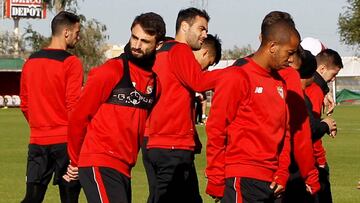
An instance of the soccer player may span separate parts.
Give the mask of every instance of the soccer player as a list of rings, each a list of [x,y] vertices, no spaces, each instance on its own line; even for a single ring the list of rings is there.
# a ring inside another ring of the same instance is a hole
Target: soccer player
[[[273,202],[283,192],[288,176],[288,168],[290,161],[290,134],[288,130],[288,116],[286,100],[287,92],[285,83],[277,71],[287,67],[292,62],[300,41],[300,36],[293,23],[286,19],[287,13],[278,11],[274,11],[266,15],[261,26],[261,44],[259,48],[252,56],[237,60],[233,66],[224,71],[215,88],[215,92],[206,128],[208,137],[207,146],[207,164],[206,173],[208,180],[206,193],[220,200],[224,203],[246,202]],[[279,19],[279,15],[284,17]]]
[[[54,178],[53,185],[57,184],[59,187],[61,202],[77,202],[80,189],[80,184],[75,182],[69,183],[62,179],[69,162],[66,149],[67,145],[68,115],[77,101],[80,94],[83,78],[83,70],[81,62],[77,57],[67,52],[66,50],[74,47],[79,40],[80,26],[80,20],[78,16],[69,12],[62,11],[53,18],[51,25],[52,33],[50,45],[46,48],[32,54],[25,63],[22,71],[20,93],[21,103],[20,107],[30,126],[30,141],[28,154],[26,178],[27,185],[25,198],[22,202],[36,203],[43,201],[49,183],[54,173]]]
[[[202,45],[200,50],[193,51],[194,54],[197,61],[201,66],[201,70],[207,70],[209,66],[216,64],[220,61],[221,57],[221,42],[217,35],[214,36],[210,34],[208,34]],[[145,133],[144,139],[142,147],[142,158],[148,181],[149,188],[149,192],[148,203],[152,203],[154,200],[154,193],[156,190],[156,176],[154,168],[151,164],[149,158],[146,147],[148,140],[148,135]],[[163,50],[161,49],[157,52],[161,53]],[[199,183],[195,182],[193,183],[196,185]],[[194,173],[196,176],[196,172],[194,169]],[[173,38],[168,40],[174,40]],[[198,189],[197,187],[194,189]]]
[[[194,8],[189,8],[180,11],[177,18],[176,25],[176,33],[175,40],[166,42],[158,52],[156,58],[154,69],[161,85],[161,96],[149,115],[147,133],[149,135],[147,147],[150,161],[155,170],[156,178],[156,183],[154,195],[154,202],[170,202],[174,203],[179,202],[202,202],[197,192],[198,191],[197,178],[196,174],[191,173],[194,166],[194,152],[200,150],[201,145],[195,135],[195,129],[193,111],[193,103],[194,91],[201,92],[212,88],[215,84],[218,71],[205,72],[201,71],[201,67],[194,57],[193,50],[199,50],[207,36],[209,16],[205,11]]]
[[[313,73],[316,71],[316,59],[309,51],[305,50],[300,46],[294,61],[291,65],[291,67],[281,70],[280,73],[286,82],[288,90],[287,100],[290,114],[290,130],[292,137],[292,157],[291,164],[289,168],[290,172],[290,176],[286,186],[286,190],[281,202],[285,203],[287,202],[291,203],[312,201],[314,198],[314,194],[319,191],[320,187],[317,168],[315,166],[315,161],[313,155],[310,122],[305,102],[303,90],[306,89],[304,85],[312,82]]]
[[[68,148],[71,164],[68,169],[68,176],[75,180],[78,175],[88,201],[92,203],[109,202],[131,203],[131,187],[130,180],[132,167],[135,165],[140,145],[144,134],[145,124],[148,114],[154,103],[156,98],[158,84],[152,69],[155,59],[156,48],[160,46],[165,35],[165,23],[160,15],[151,12],[139,15],[134,20],[131,26],[131,34],[129,42],[125,47],[123,54],[116,58],[109,60],[102,65],[91,70],[86,85],[74,110],[70,115],[69,126],[69,144]]]
[[[313,106],[313,113],[315,118],[320,119],[323,106],[324,97],[329,91],[327,83],[334,81],[336,76],[343,66],[342,60],[339,54],[335,51],[331,49],[325,49],[319,53],[316,57],[317,64],[317,68],[316,72],[314,76],[314,82],[310,86],[305,89],[305,92]],[[317,195],[320,203],[325,202],[327,203],[332,202],[331,192],[329,178],[329,168],[326,159],[326,154],[325,150],[322,145],[321,139],[313,143],[314,155],[316,160],[316,164],[319,171],[320,183],[323,189]],[[337,135],[336,134],[336,130],[329,133],[333,136]]]

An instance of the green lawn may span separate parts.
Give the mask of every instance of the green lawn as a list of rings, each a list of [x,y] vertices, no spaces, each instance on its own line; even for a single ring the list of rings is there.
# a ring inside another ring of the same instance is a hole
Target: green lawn
[[[324,143],[327,150],[327,155],[331,170],[331,179],[334,203],[356,203],[360,202],[360,190],[355,189],[360,176],[360,106],[337,106],[334,116],[337,120],[339,130],[337,138],[333,139],[325,136]],[[19,109],[0,109],[0,173],[0,202],[8,203],[15,202],[20,202],[24,195],[25,187],[25,176],[28,135],[29,131],[26,123]],[[147,182],[144,170],[141,161],[141,157],[139,157],[139,163],[133,170],[132,177],[133,203],[140,203],[146,202],[147,192]],[[206,164],[205,157],[205,148],[202,154],[196,157],[196,163],[202,195],[205,203],[210,202],[214,202],[204,193],[206,181],[204,177],[204,169]],[[45,198],[45,202],[60,202],[57,190],[54,186],[50,185]],[[206,137],[204,131],[204,126],[198,128],[204,146],[206,142]],[[86,202],[83,194],[79,202]]]

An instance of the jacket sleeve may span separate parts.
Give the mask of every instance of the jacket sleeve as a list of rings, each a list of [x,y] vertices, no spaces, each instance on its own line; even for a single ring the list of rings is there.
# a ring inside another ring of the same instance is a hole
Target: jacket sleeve
[[[235,76],[229,72],[223,75],[216,86],[209,117],[206,124],[207,140],[206,155],[207,159],[206,176],[208,180],[207,183],[206,193],[212,196],[219,197],[223,196],[225,185],[225,161],[226,141],[227,135],[226,130],[233,120],[235,118],[238,106],[245,94],[248,85],[243,82],[245,77],[243,76]],[[233,93],[237,91],[237,95]]]
[[[324,95],[320,87],[313,83],[313,84],[305,89],[306,93],[313,107],[312,106],[312,111],[314,118],[320,119],[321,117],[321,113],[324,97]],[[314,155],[317,165],[325,165],[326,161],[326,153],[324,148],[322,145],[321,138],[313,143],[313,149]]]
[[[122,75],[122,69],[116,68],[111,68],[115,64],[104,64],[104,65],[94,69],[90,71],[87,82],[81,94],[78,102],[70,113],[69,121],[68,134],[68,151],[69,157],[71,161],[71,165],[77,167],[81,147],[85,137],[88,124],[89,124],[99,108],[108,98],[112,90],[115,86]]]
[[[69,57],[69,58],[66,65],[67,65],[66,76],[66,93],[65,97],[66,107],[68,111],[69,112],[70,112],[78,100],[80,95],[82,85],[83,81],[83,70],[81,62],[77,57],[73,56],[71,57]]]
[[[170,50],[169,55],[169,59],[173,67],[174,67],[173,72],[179,81],[185,86],[191,89],[196,92],[201,92],[213,89],[220,74],[223,70],[206,71],[202,71],[200,64],[196,60],[192,51],[189,46],[181,43],[178,43],[175,47]]]
[[[274,175],[273,181],[277,182],[276,183],[281,185],[285,187],[289,176],[289,170],[288,170],[290,163],[290,153],[291,149],[290,136],[290,127],[288,123],[288,121],[289,115],[287,110],[287,120],[285,128],[285,133],[284,137],[283,144],[279,157],[279,165],[277,170]]]
[[[20,98],[21,102],[20,104],[20,108],[24,115],[24,116],[28,122],[29,121],[28,116],[28,95],[27,78],[27,71],[26,64],[28,63],[25,63],[23,68],[22,70],[20,84]]]
[[[304,97],[303,91],[301,87],[300,78],[297,74],[291,82],[299,84],[292,84],[293,89],[288,91],[287,102],[289,107],[290,119],[290,130],[293,142],[293,152],[294,158],[299,168],[300,173],[305,182],[311,189],[313,193],[317,192],[320,188],[318,173],[318,171],[315,166],[315,160],[313,156],[313,152],[311,136],[311,131],[308,112],[309,106]],[[311,112],[311,106],[310,109]]]

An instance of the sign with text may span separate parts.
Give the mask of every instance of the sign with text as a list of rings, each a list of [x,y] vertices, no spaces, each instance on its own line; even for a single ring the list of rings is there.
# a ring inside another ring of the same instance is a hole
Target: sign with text
[[[5,0],[5,13],[4,17],[9,18],[46,18],[46,4],[42,1],[44,0]]]

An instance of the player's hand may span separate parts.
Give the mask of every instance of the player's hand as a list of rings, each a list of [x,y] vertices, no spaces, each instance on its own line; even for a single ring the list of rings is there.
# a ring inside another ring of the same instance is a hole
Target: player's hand
[[[71,181],[70,177],[66,174],[61,177],[66,181],[69,182]]]
[[[327,93],[329,94],[325,95],[324,100],[324,105],[326,108],[327,109],[326,114],[328,116],[330,116],[333,112],[336,105],[331,93]]]
[[[78,167],[71,166],[70,163],[67,168],[67,172],[66,174],[70,179],[71,180],[78,180]]]
[[[273,190],[274,190],[274,197],[276,198],[280,198],[282,194],[285,190],[284,186],[281,185],[276,183],[277,182],[272,182],[270,186],[270,189]]]
[[[304,184],[306,185],[306,191],[310,193],[312,196],[313,192],[311,188],[308,184]]]
[[[212,196],[212,195],[210,196],[214,199],[215,203],[217,203],[221,201],[221,197]]]
[[[333,138],[335,138],[337,133],[337,125],[335,120],[329,117],[327,117],[322,120],[321,121],[321,122],[325,122],[328,125],[329,129],[329,135]]]

